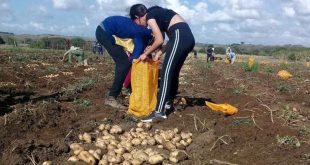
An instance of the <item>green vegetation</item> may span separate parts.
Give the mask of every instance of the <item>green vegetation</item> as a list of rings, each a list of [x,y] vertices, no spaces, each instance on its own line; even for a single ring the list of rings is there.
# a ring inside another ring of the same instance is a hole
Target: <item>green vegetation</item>
[[[90,107],[92,104],[90,100],[78,99],[73,101],[75,102],[74,103],[81,106],[85,108]]]
[[[5,44],[5,43],[4,39],[0,36],[0,44]]]
[[[233,126],[248,125],[254,125],[254,124],[253,120],[248,118],[249,119],[243,119],[237,120],[231,123],[230,125]]]
[[[63,89],[63,96],[67,96],[70,97],[75,96],[75,98],[77,94],[88,88],[93,86],[93,84],[94,86],[96,82],[95,80],[88,77],[85,77],[83,78],[78,82],[74,84],[70,84],[70,85]]]
[[[298,129],[298,135],[301,136],[309,136],[310,134],[310,128],[308,128],[305,126],[301,127]]]
[[[255,62],[251,67],[247,62],[243,62],[241,63],[243,70],[244,70],[248,72],[258,72],[260,66],[258,62]]]
[[[289,91],[289,86],[283,82],[278,82],[275,87],[276,89],[276,91],[281,92],[285,92]]]
[[[298,119],[298,114],[292,110],[291,109],[289,106],[286,106],[286,107],[282,109],[282,115],[280,117],[285,120],[285,123],[284,124],[288,123],[288,124],[297,119]]]
[[[265,72],[268,73],[274,73],[274,68],[272,66],[268,66],[265,68]]]
[[[277,142],[281,145],[292,145],[297,147],[301,147],[299,146],[301,145],[299,141],[296,137],[292,136],[287,136],[289,135],[281,137],[278,135],[275,137],[277,138]]]

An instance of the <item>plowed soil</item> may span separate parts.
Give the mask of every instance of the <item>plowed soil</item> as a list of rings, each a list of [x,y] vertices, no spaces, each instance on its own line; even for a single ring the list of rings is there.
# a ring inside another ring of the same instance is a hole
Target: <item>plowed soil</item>
[[[154,121],[152,129],[168,129],[177,128],[193,132],[193,143],[185,150],[189,155],[189,159],[179,164],[272,164],[310,164],[310,69],[297,63],[281,64],[261,64],[258,72],[249,72],[244,70],[240,62],[230,65],[220,61],[208,65],[203,57],[196,59],[189,57],[181,71],[179,93],[175,103],[176,111],[168,116],[168,119]],[[111,85],[113,79],[114,63],[108,58],[99,58],[94,55],[89,57],[89,66],[74,66],[60,61],[63,52],[44,50],[24,50],[12,51],[8,49],[2,49],[0,55],[0,165],[17,165],[32,164],[31,159],[40,164],[49,159],[55,164],[70,164],[67,160],[71,155],[68,145],[78,140],[78,134],[85,132],[92,132],[104,120],[108,120],[114,124],[118,124],[128,129],[137,124],[123,112],[104,105],[104,95]],[[238,108],[240,112],[231,116],[226,116],[222,113],[213,111],[204,105],[206,100],[218,103],[228,103]],[[275,73],[284,68],[293,74],[293,78],[286,80],[280,80]],[[127,98],[119,97],[124,103],[128,102]],[[52,77],[43,77],[48,75]]]

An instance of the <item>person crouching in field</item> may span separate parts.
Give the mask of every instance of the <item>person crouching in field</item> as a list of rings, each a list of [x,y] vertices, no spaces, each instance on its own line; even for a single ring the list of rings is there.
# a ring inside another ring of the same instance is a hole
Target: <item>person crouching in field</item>
[[[105,100],[105,104],[115,108],[126,109],[126,107],[120,103],[116,99],[119,95],[122,89],[124,80],[125,80],[127,74],[131,67],[133,59],[137,59],[142,53],[148,42],[151,38],[151,30],[144,27],[139,26],[136,24],[129,18],[122,16],[111,16],[104,19],[98,26],[96,30],[96,37],[98,42],[106,49],[109,54],[113,59],[115,63],[115,75],[114,80],[109,92],[106,95]],[[119,38],[132,38],[134,45],[133,52],[129,60],[126,53],[123,48],[115,43],[115,39],[113,35]]]
[[[71,65],[72,61],[72,57],[76,59],[78,61],[78,65],[82,65],[86,66],[88,65],[87,63],[87,59],[84,59],[84,50],[78,47],[72,46],[71,46],[69,50],[65,52],[62,60],[60,61],[65,61],[67,55],[68,57],[68,61]]]
[[[179,74],[182,66],[185,60],[188,55],[193,49],[195,44],[195,40],[190,28],[189,27],[182,17],[172,10],[164,8],[158,6],[154,6],[148,9],[142,4],[134,4],[130,9],[130,16],[133,21],[139,25],[144,26],[148,26],[151,28],[153,35],[155,39],[151,46],[148,47],[139,58],[139,60],[144,61],[148,56],[150,54],[157,49],[163,44],[164,40],[162,33],[166,33],[169,38],[167,45],[162,49],[156,53],[155,60],[158,60],[163,53],[166,52],[160,75],[161,76],[160,87],[157,97],[157,102],[155,110],[148,116],[142,119],[141,121],[146,122],[151,122],[153,119],[158,117],[166,119],[166,111],[171,111],[173,108],[173,100],[177,94],[179,79]]]
[[[229,60],[230,64],[233,64],[236,58],[236,54],[235,53],[232,49],[230,49],[229,56]]]

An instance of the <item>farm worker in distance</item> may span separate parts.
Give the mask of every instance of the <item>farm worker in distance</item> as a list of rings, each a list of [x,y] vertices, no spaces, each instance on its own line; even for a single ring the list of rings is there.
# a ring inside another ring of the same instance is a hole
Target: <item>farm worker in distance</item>
[[[115,63],[115,75],[114,80],[112,86],[110,90],[107,94],[104,101],[106,105],[117,108],[122,109],[126,109],[126,107],[119,103],[116,98],[118,97],[122,89],[124,81],[131,67],[133,59],[137,59],[143,51],[151,37],[151,30],[147,29],[147,28],[136,25],[130,18],[122,16],[111,16],[104,19],[98,26],[96,30],[96,37],[98,42],[106,49],[109,54],[113,59]],[[129,38],[133,39],[134,45],[134,50],[129,60],[126,53],[122,47],[116,44],[113,35],[114,35],[120,38]]]
[[[79,65],[87,65],[87,60],[84,60],[84,50],[78,47],[72,46],[71,46],[69,50],[66,52],[64,54],[62,61],[64,61],[66,56],[68,55],[68,61],[71,65],[72,61],[72,56],[77,60]]]
[[[235,60],[236,56],[236,55],[232,49],[230,49],[229,58],[230,64],[233,64]]]
[[[97,41],[93,41],[92,44],[92,50],[93,54],[96,54],[97,50]]]
[[[173,101],[177,93],[179,81],[179,74],[182,66],[185,60],[188,55],[193,49],[195,44],[195,40],[193,35],[188,25],[181,16],[172,10],[164,8],[158,6],[154,6],[148,9],[142,4],[134,4],[130,9],[130,16],[133,21],[139,25],[145,26],[145,27],[149,26],[151,28],[154,38],[154,42],[140,55],[139,60],[144,61],[147,59],[148,55],[160,47],[161,47],[164,42],[164,39],[162,33],[166,33],[169,38],[168,44],[155,54],[155,60],[159,60],[160,56],[165,52],[166,52],[160,75],[161,76],[160,87],[157,97],[157,102],[155,110],[150,114],[141,120],[143,122],[151,122],[153,119],[158,117],[166,119],[166,112],[174,110],[173,105]]]

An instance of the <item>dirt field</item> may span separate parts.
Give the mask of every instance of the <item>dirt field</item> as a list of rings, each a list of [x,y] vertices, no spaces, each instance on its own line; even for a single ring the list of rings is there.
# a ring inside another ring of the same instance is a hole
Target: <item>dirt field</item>
[[[237,62],[232,66],[221,61],[208,65],[203,57],[198,59],[188,58],[180,76],[180,85],[178,98],[176,102],[177,111],[169,115],[167,120],[160,120],[153,122],[152,130],[159,129],[171,129],[176,128],[193,133],[193,141],[186,149],[189,158],[179,164],[239,164],[243,165],[252,164],[310,164],[310,69],[300,64],[265,64],[261,64],[257,72],[246,71],[243,67],[245,63]],[[113,61],[94,57],[89,58],[89,67],[69,65],[59,61],[63,52],[44,50],[21,50],[1,49],[0,57],[0,165],[8,165],[41,164],[48,159],[55,164],[70,164],[67,160],[72,154],[69,147],[71,143],[79,141],[78,134],[85,132],[94,132],[98,125],[108,120],[111,124],[118,124],[128,130],[137,124],[123,112],[104,105],[104,95],[113,81]],[[211,110],[203,104],[205,100],[210,100],[216,103],[228,103],[238,107],[239,112],[231,117]],[[282,69],[286,69],[293,74],[293,78],[286,81],[279,79],[275,74]],[[123,97],[123,102],[128,102]],[[186,99],[186,105],[182,104]]]

